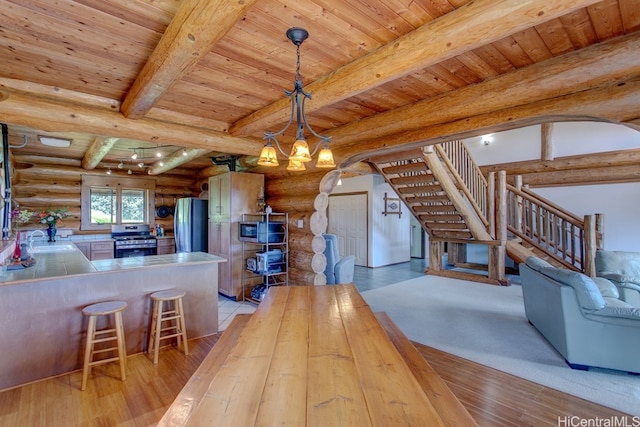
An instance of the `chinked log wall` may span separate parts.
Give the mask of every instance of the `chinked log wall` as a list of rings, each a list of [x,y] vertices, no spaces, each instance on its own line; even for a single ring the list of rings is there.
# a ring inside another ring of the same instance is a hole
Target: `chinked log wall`
[[[321,234],[326,231],[327,221],[328,192],[321,191],[322,183],[327,171],[273,178],[267,177],[265,187],[267,205],[272,207],[274,212],[289,212],[289,282],[293,285],[322,285],[326,283],[326,279],[323,273],[326,265],[324,254],[325,242]],[[329,174],[339,176],[340,172],[334,171]],[[301,220],[302,228],[298,227]]]
[[[104,174],[106,170],[87,170],[82,168],[80,160],[66,160],[35,156],[26,156],[14,155],[12,161],[14,167],[12,175],[12,199],[22,209],[38,212],[51,208],[59,208],[68,207],[71,216],[63,221],[62,228],[72,229],[74,234],[87,234],[96,232],[84,232],[80,230],[80,217],[82,174]],[[155,198],[155,207],[163,204],[172,206],[175,194],[181,197],[197,196],[200,191],[195,178],[187,174],[165,174],[157,176],[141,175],[128,175],[125,169],[112,172],[111,178],[121,176],[131,178],[155,179],[156,183]],[[173,217],[163,219],[154,217],[153,221],[163,225],[166,233],[173,233]],[[21,228],[43,228],[42,224],[32,220],[30,224],[26,224]]]

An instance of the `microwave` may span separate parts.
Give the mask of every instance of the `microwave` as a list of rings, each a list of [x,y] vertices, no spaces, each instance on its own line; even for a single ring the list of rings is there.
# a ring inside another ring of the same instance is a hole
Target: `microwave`
[[[267,221],[260,221],[256,222],[239,222],[239,240],[249,242],[262,244],[271,243],[283,243],[285,236],[285,230],[284,223],[280,222]]]

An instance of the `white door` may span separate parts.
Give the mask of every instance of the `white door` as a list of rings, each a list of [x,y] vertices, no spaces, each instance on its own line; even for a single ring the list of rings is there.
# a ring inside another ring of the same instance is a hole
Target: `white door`
[[[338,239],[339,251],[340,256],[355,255],[355,264],[361,266],[367,266],[367,249],[368,245],[367,234],[367,193],[359,193],[357,194],[338,194],[329,196],[328,223],[328,233],[336,235]]]

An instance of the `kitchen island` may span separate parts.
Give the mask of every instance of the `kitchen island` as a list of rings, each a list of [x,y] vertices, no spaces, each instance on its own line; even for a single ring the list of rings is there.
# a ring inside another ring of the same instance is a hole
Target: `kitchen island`
[[[77,249],[59,249],[64,243],[58,243],[33,254],[36,261],[34,266],[20,270],[4,272],[0,279],[0,339],[3,349],[0,353],[0,390],[37,380],[81,369],[87,320],[82,313],[82,308],[93,303],[110,300],[125,300],[128,305],[123,314],[127,353],[132,354],[146,351],[151,313],[150,293],[165,289],[178,289],[186,291],[184,302],[188,338],[195,338],[217,333],[218,315],[218,287],[217,278],[218,263],[225,262],[223,258],[200,252],[90,261]]]

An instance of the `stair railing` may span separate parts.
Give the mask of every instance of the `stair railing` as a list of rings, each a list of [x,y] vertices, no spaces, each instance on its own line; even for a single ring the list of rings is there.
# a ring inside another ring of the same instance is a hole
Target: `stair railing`
[[[489,205],[487,198],[488,194],[488,184],[480,169],[473,160],[464,142],[457,140],[436,144],[434,147],[454,178],[458,186],[463,192],[485,227],[489,225],[488,217]],[[492,230],[488,231],[493,234]]]
[[[507,184],[507,227],[509,231],[531,245],[547,254],[563,265],[574,270],[585,271],[585,263],[590,263],[585,258],[586,249],[585,244],[585,220],[565,210],[525,188],[520,189]]]

